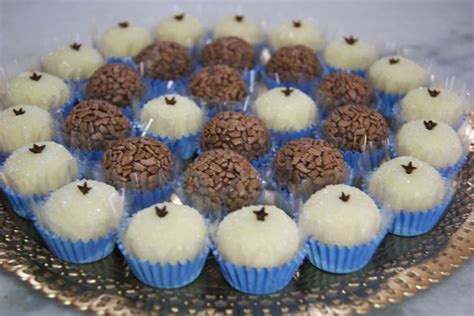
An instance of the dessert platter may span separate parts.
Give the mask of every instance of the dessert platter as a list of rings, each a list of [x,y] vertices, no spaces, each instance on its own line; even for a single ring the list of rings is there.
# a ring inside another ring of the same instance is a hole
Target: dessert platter
[[[181,13],[160,20],[152,36],[148,30],[129,21],[120,21],[102,33],[92,45],[75,41],[55,49],[41,59],[41,66],[9,78],[1,92],[0,142],[0,266],[61,303],[99,314],[288,314],[343,315],[361,313],[395,303],[441,280],[472,255],[474,235],[473,195],[474,159],[470,152],[472,138],[471,101],[467,93],[433,82],[428,71],[411,59],[395,52],[380,51],[354,34],[330,41],[308,20],[289,20],[265,34],[259,25],[244,15],[226,16],[208,31],[193,14]]]

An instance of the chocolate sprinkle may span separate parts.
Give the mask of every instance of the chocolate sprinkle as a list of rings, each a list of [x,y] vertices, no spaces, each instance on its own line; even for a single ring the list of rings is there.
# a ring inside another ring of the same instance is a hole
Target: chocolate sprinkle
[[[71,48],[74,50],[79,51],[80,48],[82,44],[74,42],[74,43],[70,45],[70,49]]]
[[[435,122],[431,120],[427,121],[423,121],[423,123],[426,129],[431,130],[435,128],[438,124]]]
[[[239,37],[231,36],[226,36],[214,40],[206,45],[203,49],[201,55],[201,61],[204,66],[225,65],[241,70],[253,68],[256,60],[254,48],[247,42]]]
[[[46,144],[41,145],[33,144],[33,147],[29,148],[29,151],[35,154],[39,154],[40,153],[45,149],[46,145]]]
[[[291,22],[293,23],[293,27],[298,28],[302,26],[302,22],[298,20]]]
[[[427,90],[430,96],[433,97],[437,97],[440,93],[442,91],[434,89],[430,89],[428,88]]]
[[[126,22],[122,22],[118,23],[118,26],[122,28],[127,28],[129,25],[129,23],[125,21]]]
[[[348,37],[344,37],[345,42],[350,45],[351,45],[355,44],[358,40],[358,39],[354,37],[352,35]]]
[[[269,215],[269,214],[265,212],[265,207],[262,207],[260,210],[256,211],[256,210],[252,212],[256,215],[257,221],[265,221],[265,217]]]
[[[400,59],[399,61],[399,58],[393,58],[393,57],[389,59],[389,64],[395,64],[399,63]]]
[[[31,76],[29,78],[34,81],[39,81],[41,79],[42,75],[39,75],[35,72],[33,72]]]
[[[176,15],[175,14],[174,19],[178,21],[184,20],[183,19],[185,15],[184,13]]]
[[[341,194],[339,198],[340,200],[344,202],[348,202],[350,198],[350,194],[346,194],[343,192],[341,192]]]
[[[84,196],[85,195],[92,189],[92,187],[88,187],[87,181],[86,181],[82,184],[84,185],[77,185],[77,187],[81,192]]]
[[[280,91],[287,97],[291,95],[294,90],[289,87],[287,87],[283,90]]]
[[[408,174],[412,174],[413,171],[417,169],[417,168],[413,166],[412,162],[411,161],[406,165],[401,165],[404,169],[407,175]]]
[[[242,15],[237,15],[233,18],[238,22],[242,22],[244,18],[244,16]]]
[[[170,97],[172,98],[165,97],[165,101],[167,105],[174,105],[178,102],[177,101],[175,97]]]
[[[168,211],[166,209],[166,205],[165,205],[161,208],[157,206],[155,206],[155,210],[156,214],[159,218],[161,218],[165,217],[168,213]]]
[[[17,109],[13,109],[13,111],[16,117],[17,116],[22,115],[26,113],[23,108],[19,108],[17,111]]]

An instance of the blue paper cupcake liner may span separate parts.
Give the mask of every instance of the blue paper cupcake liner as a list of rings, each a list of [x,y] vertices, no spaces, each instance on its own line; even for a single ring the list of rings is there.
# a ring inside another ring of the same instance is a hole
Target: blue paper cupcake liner
[[[129,67],[138,72],[138,66],[135,62],[134,57],[130,56],[128,57],[108,57],[106,61],[107,64],[122,64]]]
[[[29,220],[33,220],[34,214],[32,207],[32,203],[40,202],[43,198],[43,196],[33,195],[35,196],[30,196],[22,195],[18,193],[12,189],[6,186],[2,186],[2,190],[12,209],[17,215],[23,218]]]
[[[289,87],[296,88],[300,90],[309,96],[312,97],[314,93],[314,89],[318,86],[323,75],[315,79],[308,81],[296,83],[294,82],[282,82],[278,81],[274,78],[267,74],[263,66],[260,71],[260,76],[262,80],[268,89],[271,89],[281,87]]]
[[[372,171],[381,165],[380,164],[387,154],[386,147],[378,149],[371,151],[362,152],[352,151],[343,151],[344,160],[346,164],[350,166],[354,172],[354,176],[359,176],[363,174],[368,171]],[[368,161],[362,163],[361,159],[365,154],[368,160]],[[368,163],[370,166],[360,166],[364,163]],[[364,170],[368,167],[371,170]]]
[[[288,132],[282,132],[271,130],[270,131],[273,140],[277,148],[280,148],[287,143],[293,140],[304,138],[314,138],[318,139],[321,138],[318,123],[314,122],[307,128],[301,130]]]
[[[367,70],[365,69],[354,69],[352,70],[348,69],[344,69],[331,66],[329,64],[325,63],[324,62],[323,66],[325,70],[326,75],[328,75],[334,73],[342,73],[351,74],[359,76],[363,78],[367,78]]]
[[[104,258],[110,254],[114,249],[116,238],[116,232],[111,232],[104,236],[86,241],[80,240],[74,242],[70,239],[64,239],[49,231],[35,220],[34,225],[37,230],[45,242],[48,248],[55,256],[64,261],[78,264],[95,262]]]
[[[10,154],[11,153],[1,152],[0,153],[0,166],[4,164],[5,160],[7,159]]]
[[[133,214],[142,209],[150,206],[154,204],[161,203],[169,200],[170,197],[173,192],[173,181],[163,186],[161,186],[153,190],[139,191],[141,190],[126,190],[125,194],[125,198],[127,207],[128,214]]]
[[[393,111],[395,104],[401,100],[405,95],[406,94],[388,93],[377,90],[376,92],[377,102],[375,109],[386,118],[391,119],[393,118]]]
[[[303,245],[295,257],[290,261],[288,263],[270,268],[259,268],[244,266],[239,266],[227,261],[222,257],[215,244],[212,247],[212,252],[226,281],[228,282],[230,286],[237,290],[248,294],[261,295],[273,293],[282,289],[289,283],[303,261],[307,252],[307,245]]]
[[[314,239],[308,240],[309,250],[307,256],[310,262],[316,267],[327,272],[342,274],[354,272],[360,270],[368,264],[382,241],[386,235],[387,231],[388,230],[384,229],[374,239],[366,243],[350,247],[324,244]]]
[[[130,267],[134,275],[143,283],[156,288],[171,289],[182,287],[192,283],[200,274],[205,264],[209,251],[209,247],[206,246],[197,257],[192,260],[187,259],[185,263],[179,262],[173,265],[169,263],[163,265],[159,263],[152,264],[146,260],[141,260],[129,254],[122,242],[119,240],[118,245],[119,249]]]

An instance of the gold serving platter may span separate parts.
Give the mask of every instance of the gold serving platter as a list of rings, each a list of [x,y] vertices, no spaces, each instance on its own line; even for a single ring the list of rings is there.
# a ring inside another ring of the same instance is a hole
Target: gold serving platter
[[[366,313],[372,308],[382,308],[388,304],[395,303],[433,285],[451,273],[474,253],[474,154],[470,153],[469,158],[459,177],[457,192],[446,214],[434,230],[422,236],[407,238],[389,235],[380,247],[371,263],[361,271],[346,275],[336,275],[320,271],[306,262],[300,269],[290,284],[280,292],[264,296],[253,296],[240,293],[232,289],[226,284],[213,259],[209,258],[201,276],[189,286],[174,290],[155,289],[138,282],[132,274],[117,250],[100,262],[83,265],[65,263],[54,257],[47,249],[31,223],[18,217],[12,210],[4,198],[0,196],[0,266],[5,270],[13,273],[33,288],[42,292],[48,297],[75,308],[99,314],[120,315],[149,314],[196,314],[203,315],[226,314],[265,314],[280,315],[291,314],[314,315],[345,315]]]

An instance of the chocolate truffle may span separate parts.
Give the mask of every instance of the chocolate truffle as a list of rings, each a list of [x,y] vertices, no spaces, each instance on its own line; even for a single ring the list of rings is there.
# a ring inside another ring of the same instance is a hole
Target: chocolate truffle
[[[330,184],[336,184],[343,183],[346,178],[346,173],[344,161],[342,154],[332,145],[322,140],[318,140],[310,138],[302,138],[300,139],[291,141],[282,147],[278,152],[273,161],[272,167],[276,183],[282,188],[286,188],[291,192],[295,192],[299,191],[308,193],[312,193]]]
[[[161,41],[151,44],[143,49],[135,58],[137,64],[143,63],[145,75],[153,79],[166,80],[175,80],[180,79],[190,74],[193,69],[193,63],[191,55],[186,48],[174,42]]]
[[[280,48],[276,51],[268,62],[265,67],[267,74],[275,78],[277,78],[282,82],[303,82],[312,80],[320,76],[322,72],[322,68],[319,60],[315,53],[308,47],[301,45],[297,45],[295,46],[288,46]]]
[[[380,146],[388,137],[388,126],[383,116],[374,110],[366,106],[354,104],[349,104],[335,109],[324,124],[324,129],[329,141],[339,148],[345,151],[357,151],[361,152],[365,150],[368,143],[373,142],[376,146]]]
[[[250,116],[240,112],[221,112],[207,123],[204,127],[201,138],[201,148],[204,150],[219,149],[229,149],[239,153],[250,161],[257,159],[269,151],[270,144],[270,137],[269,132],[261,120],[254,116]]]
[[[144,92],[144,87],[138,74],[130,68],[122,64],[107,64],[96,70],[89,80],[86,89],[86,97],[89,99],[97,99],[109,102],[120,107],[129,106],[134,101],[141,98]]]
[[[172,180],[172,171],[174,162],[173,157],[168,147],[159,141],[149,137],[135,137],[117,141],[113,146],[108,147],[103,158],[103,165],[107,181],[118,188],[127,188],[143,190],[151,190],[164,185]]]
[[[195,160],[188,168],[185,173],[184,188],[192,203],[200,209],[208,211],[232,211],[247,205],[250,205],[255,203],[260,193],[260,183],[257,172],[245,158],[236,152],[226,149],[215,149],[204,153]]]
[[[332,73],[323,79],[316,91],[317,103],[324,108],[331,109],[348,104],[358,104],[370,106],[375,102],[375,94],[372,87],[368,81],[356,75],[341,73]]]
[[[245,83],[240,74],[237,70],[231,67],[223,65],[218,65],[214,66],[206,67],[198,71],[190,80],[189,87],[193,95],[205,99],[225,101],[240,101],[246,94],[246,88]]]
[[[227,16],[222,18],[216,25],[213,31],[214,37],[218,38],[228,36],[235,36],[241,38],[250,44],[255,45],[263,41],[264,37],[262,30],[259,25],[252,20],[246,16],[242,15],[235,15],[233,16]]]
[[[256,59],[253,47],[243,39],[233,36],[222,37],[215,40],[205,46],[202,52],[201,59],[204,66],[211,66],[220,64],[230,66],[240,70],[249,69],[254,67]]]
[[[126,138],[130,135],[131,127],[130,123],[119,108],[107,102],[98,100],[88,100],[82,102],[75,106],[65,120],[64,125],[64,131],[69,138],[70,145],[75,148],[79,148],[83,150],[100,150],[104,149],[113,142],[120,139]]]

